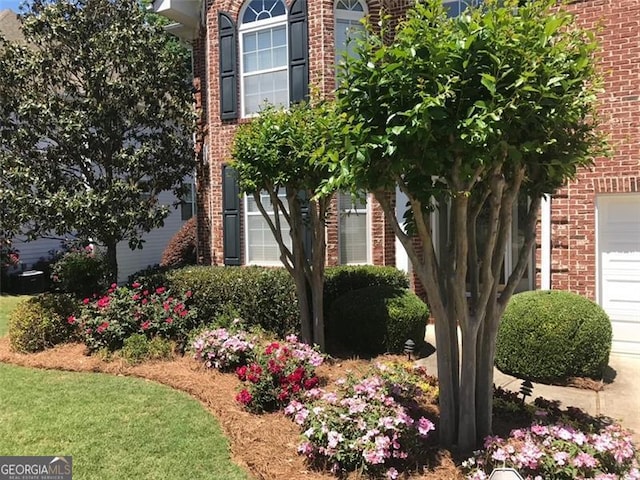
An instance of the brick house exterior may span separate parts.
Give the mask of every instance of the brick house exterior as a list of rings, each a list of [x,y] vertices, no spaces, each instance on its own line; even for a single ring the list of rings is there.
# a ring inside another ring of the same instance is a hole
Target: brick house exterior
[[[578,0],[568,6],[582,25],[599,30],[598,36],[602,47],[600,65],[604,78],[605,91],[600,100],[603,128],[609,136],[613,154],[612,158],[599,159],[593,167],[580,172],[577,178],[551,197],[543,206],[529,288],[570,290],[599,302],[614,320],[614,351],[640,354],[640,256],[640,2],[636,0]],[[231,41],[237,49],[241,49],[237,29],[248,0],[207,0],[190,20],[175,14],[181,5],[199,3],[182,0],[155,0],[155,10],[190,27],[190,39],[193,46],[195,99],[199,115],[196,152],[198,157],[197,177],[200,263],[217,265],[247,263],[245,243],[247,232],[242,203],[229,210],[225,204],[223,169],[229,159],[230,147],[237,125],[248,120],[239,112],[226,118],[221,106],[230,104],[221,95],[224,72],[220,73],[221,53],[225,32],[221,30],[221,11],[232,21],[235,31]],[[330,95],[335,86],[336,7],[341,0],[286,0],[286,9],[304,13],[308,54],[304,60],[309,85],[324,95]],[[381,209],[371,200],[367,213],[369,248],[367,263],[408,267],[408,263],[401,247],[397,247],[391,228],[386,224]],[[327,231],[327,265],[340,264],[340,239],[338,206],[335,200]],[[381,8],[396,18],[401,18],[411,0],[362,0],[374,21]],[[235,216],[239,218],[237,259],[230,262],[225,250],[225,221]],[[242,92],[238,81],[234,86],[233,107],[240,109]],[[235,52],[237,56],[230,67],[233,75],[240,75],[239,53]],[[625,244],[615,244],[618,238],[624,239]]]

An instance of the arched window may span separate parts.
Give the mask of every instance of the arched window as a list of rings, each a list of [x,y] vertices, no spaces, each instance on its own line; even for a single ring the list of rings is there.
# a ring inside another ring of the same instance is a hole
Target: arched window
[[[335,6],[335,62],[337,66],[344,56],[353,54],[353,44],[348,41],[364,29],[360,21],[367,13],[367,5],[361,0],[337,0]]]
[[[250,0],[245,5],[240,14],[241,23],[238,30],[240,35],[241,94],[242,116],[246,117],[258,113],[262,105],[266,102],[273,105],[288,105],[289,101],[287,13],[283,0]]]

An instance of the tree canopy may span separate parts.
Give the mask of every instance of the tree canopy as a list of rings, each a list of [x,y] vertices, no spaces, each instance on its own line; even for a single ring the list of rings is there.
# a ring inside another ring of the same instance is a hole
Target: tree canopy
[[[571,15],[558,8],[554,0],[536,0],[520,5],[516,0],[490,1],[479,7],[468,9],[456,18],[449,18],[440,0],[417,1],[394,32],[369,26],[366,36],[356,44],[356,55],[346,60],[337,94],[346,151],[332,155],[341,173],[340,183],[373,191],[406,251],[425,290],[435,320],[441,412],[440,437],[445,444],[469,451],[491,431],[493,366],[498,322],[525,269],[534,244],[540,198],[555,191],[602,152],[603,141],[597,130],[596,101],[598,85],[594,56],[596,49],[593,34],[576,26]],[[503,278],[504,260],[512,228],[512,210],[519,198],[528,198],[521,237],[511,271]],[[386,193],[397,188],[408,197],[408,208],[403,225],[396,219],[395,207]],[[442,229],[433,229],[432,215],[438,216]],[[462,351],[459,357],[457,326],[461,329]]]
[[[268,107],[250,122],[240,126],[235,136],[232,154],[232,165],[237,171],[241,191],[251,195],[274,236],[280,249],[280,259],[295,281],[301,316],[301,336],[304,341],[317,344],[324,350],[323,288],[324,268],[326,252],[325,224],[332,192],[322,188],[331,175],[330,164],[316,161],[316,155],[330,140],[336,122],[332,103],[309,104],[299,103],[285,110]]]
[[[3,175],[0,197],[3,209],[3,227],[5,237],[24,229],[33,237],[49,232],[61,235],[72,233],[105,246],[113,277],[117,278],[116,243],[126,240],[132,248],[141,247],[142,234],[162,225],[170,209],[158,203],[159,192],[170,190],[181,195],[183,178],[192,173],[195,159],[192,150],[193,117],[190,78],[184,53],[161,27],[149,21],[139,2],[132,0],[33,0],[22,17],[26,45],[3,41],[0,45],[0,137],[3,143],[0,147]]]

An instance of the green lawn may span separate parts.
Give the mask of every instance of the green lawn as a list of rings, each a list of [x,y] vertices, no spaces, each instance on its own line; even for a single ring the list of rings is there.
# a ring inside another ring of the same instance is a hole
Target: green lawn
[[[24,299],[29,298],[29,296],[23,295],[14,295],[2,294],[0,297],[0,337],[4,336],[8,330],[8,322],[10,313],[15,307],[17,303]]]
[[[246,479],[251,477],[230,460],[228,443],[214,418],[197,402],[184,393],[144,380],[98,374],[37,370],[9,365],[0,364],[0,450],[3,455],[73,455],[73,476],[75,480],[165,479],[169,480],[192,479]]]

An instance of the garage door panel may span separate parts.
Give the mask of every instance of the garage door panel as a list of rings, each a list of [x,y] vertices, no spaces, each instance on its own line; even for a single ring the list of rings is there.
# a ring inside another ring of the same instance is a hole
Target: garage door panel
[[[632,353],[640,355],[640,195],[622,195],[603,196],[598,199],[598,231],[600,303],[612,320],[613,336],[613,351],[623,353]]]

